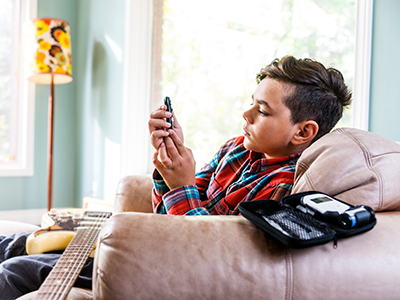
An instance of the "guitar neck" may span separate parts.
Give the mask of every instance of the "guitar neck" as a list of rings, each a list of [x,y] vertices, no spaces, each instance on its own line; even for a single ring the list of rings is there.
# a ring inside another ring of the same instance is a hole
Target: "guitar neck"
[[[75,236],[64,251],[60,258],[39,289],[35,299],[48,300],[63,300],[67,297],[86,261],[94,247],[103,224],[111,215],[111,213],[98,213],[105,216],[99,219],[91,217],[89,221],[83,221],[81,227],[77,227]]]

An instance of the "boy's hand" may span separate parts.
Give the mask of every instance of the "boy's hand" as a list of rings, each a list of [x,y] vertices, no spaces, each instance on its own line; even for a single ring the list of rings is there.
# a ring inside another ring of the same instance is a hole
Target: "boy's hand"
[[[164,142],[164,138],[169,136],[168,128],[170,128],[171,124],[167,123],[165,119],[171,117],[171,114],[165,109],[167,109],[166,105],[162,105],[160,108],[154,111],[150,115],[150,119],[148,123],[149,127],[150,137],[152,146],[157,150],[159,150],[160,145]],[[174,130],[178,136],[183,143],[183,132],[181,127],[176,117],[175,113],[173,113],[174,121]]]
[[[170,190],[186,185],[195,184],[195,161],[191,150],[185,147],[178,135],[174,130],[168,130],[170,136],[164,137],[164,143],[160,143],[159,151],[155,151],[153,162],[154,165],[163,178]]]

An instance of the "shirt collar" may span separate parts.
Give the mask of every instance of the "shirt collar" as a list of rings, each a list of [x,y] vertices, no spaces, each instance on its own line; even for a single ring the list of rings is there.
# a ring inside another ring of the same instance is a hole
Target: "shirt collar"
[[[293,154],[286,156],[274,158],[266,158],[260,153],[252,151],[251,150],[249,154],[250,164],[253,165],[259,165],[262,169],[267,168],[271,166],[279,164],[280,165],[290,163],[296,163],[302,152]]]

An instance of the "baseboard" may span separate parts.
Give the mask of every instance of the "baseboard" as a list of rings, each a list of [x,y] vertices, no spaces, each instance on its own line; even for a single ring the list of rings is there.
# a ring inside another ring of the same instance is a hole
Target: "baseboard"
[[[40,226],[43,215],[49,211],[45,208],[40,209],[36,209],[14,210],[0,210],[0,220],[13,221],[22,222],[36,225]],[[113,208],[113,204],[102,200],[86,197],[83,200],[83,208],[89,210],[104,211],[108,211],[112,212]]]
[[[0,211],[0,220],[14,221],[27,223],[36,225],[40,225],[42,217],[47,211],[46,207],[42,209],[36,209],[14,210],[4,210]]]

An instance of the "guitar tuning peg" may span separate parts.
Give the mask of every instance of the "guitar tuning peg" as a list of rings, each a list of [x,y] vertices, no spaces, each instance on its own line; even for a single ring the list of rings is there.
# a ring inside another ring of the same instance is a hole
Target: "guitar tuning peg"
[[[53,208],[49,211],[48,215],[49,213],[49,216],[56,216],[58,211],[57,209]]]
[[[73,218],[74,219],[82,219],[82,216],[84,216],[80,213],[74,213]]]
[[[72,220],[72,215],[67,211],[59,211],[57,214],[57,220],[59,220],[61,222],[69,222],[67,221]]]
[[[70,214],[66,211],[61,211],[56,214],[60,217],[68,217],[69,215]]]

